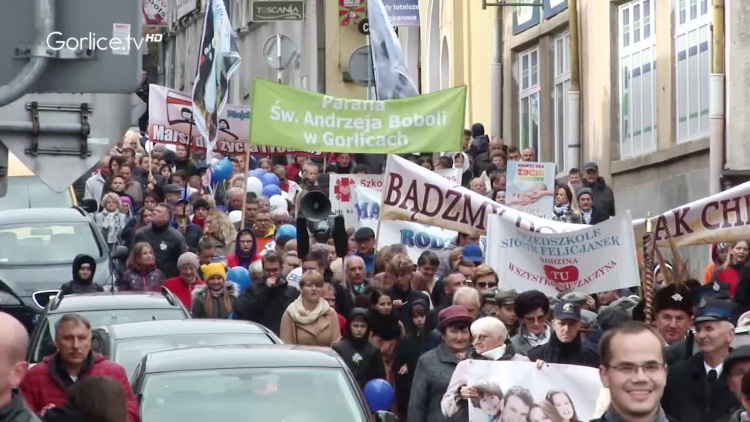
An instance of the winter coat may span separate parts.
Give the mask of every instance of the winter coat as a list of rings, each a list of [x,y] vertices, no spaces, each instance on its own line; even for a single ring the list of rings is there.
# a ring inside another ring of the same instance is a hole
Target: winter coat
[[[155,226],[152,224],[139,229],[134,235],[131,247],[139,242],[146,242],[150,244],[153,250],[156,260],[158,269],[168,278],[178,276],[177,261],[180,255],[188,251],[188,248],[184,236],[177,230],[171,227],[167,223],[163,226]]]
[[[667,382],[661,403],[667,415],[681,422],[692,422],[715,421],[720,418],[730,415],[739,405],[738,401],[729,389],[727,382],[728,373],[725,368],[710,391],[707,381],[707,376],[702,353],[698,353],[683,361],[668,367]]]
[[[525,336],[524,336],[527,332],[525,328],[521,323],[517,334],[511,338],[511,342],[516,353],[528,356],[528,352],[535,347],[531,345]],[[542,344],[545,344],[549,341],[549,337],[542,342]],[[550,337],[552,331],[550,326]]]
[[[591,209],[591,216],[590,220],[587,224],[585,218],[583,211],[579,211],[580,216],[581,220],[581,224],[586,224],[595,225],[605,221],[609,218],[605,213],[601,212],[599,208],[598,209],[595,204]]]
[[[192,294],[196,287],[206,284],[203,281],[197,278],[192,285],[187,285],[179,276],[168,279],[164,282],[163,287],[167,288],[171,292],[180,299],[184,306],[188,309],[192,309]]]
[[[735,297],[740,278],[741,272],[745,264],[744,263],[737,265],[730,265],[725,268],[722,266],[715,267],[711,281],[722,282],[728,284],[730,288],[729,294],[731,298]]]
[[[93,219],[103,238],[110,248],[116,243],[128,221],[128,217],[123,213],[118,210],[113,213],[111,213],[104,211],[93,214]],[[109,214],[114,214],[112,217],[114,226],[107,226],[106,224],[107,218]]]
[[[684,339],[667,347],[665,352],[667,365],[671,366],[679,362],[687,360],[691,356],[699,352],[699,348],[695,340],[695,335],[693,330],[688,330]]]
[[[402,414],[406,414],[408,409],[410,393],[414,376],[419,358],[424,354],[430,350],[428,332],[419,333],[415,330],[407,334],[399,342],[394,351],[394,355],[391,369],[394,375],[394,383],[396,398],[396,403],[398,408]],[[398,373],[403,364],[407,366],[407,373],[402,375]]]
[[[57,406],[49,410],[48,411],[43,418],[43,422],[87,422],[86,416],[82,410],[74,404],[68,402],[61,406]]]
[[[0,421],[7,422],[40,422],[36,415],[27,407],[21,394],[14,394],[10,402],[4,406],[0,408]]]
[[[615,200],[613,192],[602,177],[598,177],[596,183],[590,183],[583,179],[583,186],[592,189],[593,204],[595,209],[598,209],[605,219],[615,216]]]
[[[445,294],[441,291],[436,293],[438,287],[437,283],[442,284],[442,278],[449,274],[451,271],[450,261],[449,257],[452,250],[460,246],[458,244],[459,240],[457,236],[451,240],[445,247],[445,250],[438,254],[440,262],[436,271],[436,275],[439,279],[435,286],[433,287],[432,296],[433,301],[431,302],[437,307],[440,303],[435,296],[437,294]]]
[[[282,278],[272,287],[268,287],[264,280],[259,280],[250,284],[245,290],[238,300],[237,313],[237,318],[256,322],[268,328],[278,335],[280,334],[280,327],[282,318],[287,308],[299,295],[299,290],[289,285],[286,279]]]
[[[192,318],[230,319],[232,316],[237,306],[237,298],[239,295],[240,286],[236,283],[227,281],[224,287],[228,290],[231,305],[231,309],[227,309],[223,296],[217,297],[213,296],[207,286],[203,284],[194,288],[192,294],[192,301],[191,314]],[[211,313],[209,315],[206,304],[209,300],[213,301]]]
[[[567,364],[594,367],[598,368],[600,364],[599,352],[584,345],[583,344],[579,333],[572,343],[562,343],[553,331],[549,343],[534,348],[529,351],[527,355],[530,361],[542,360],[548,363]]]
[[[379,348],[374,345],[368,340],[369,334],[369,328],[362,339],[355,339],[351,334],[351,330],[347,328],[346,338],[343,339],[331,346],[333,350],[337,352],[350,369],[361,390],[370,380],[378,378],[381,379],[386,379],[386,374]],[[366,316],[366,312],[359,315]]]
[[[232,238],[228,241],[225,239],[219,239],[209,232],[205,231],[204,236],[209,239],[214,243],[216,252],[217,254],[226,256],[234,252],[235,248],[235,242]]]
[[[72,269],[73,280],[62,285],[60,289],[63,295],[101,292],[104,290],[103,287],[93,282],[96,266],[96,262],[93,257],[79,253],[74,259]],[[81,279],[78,273],[82,264],[85,263],[89,264],[92,270],[91,277],[87,280]]]
[[[101,199],[103,195],[103,191],[107,181],[99,171],[86,180],[84,194],[83,199],[93,199],[97,201],[97,205],[101,203]]]
[[[455,419],[462,420],[468,420],[468,405],[467,400],[462,398],[459,393],[460,388],[468,384],[468,380],[471,360],[484,360],[507,361],[529,362],[529,358],[516,353],[510,341],[506,341],[505,349],[502,355],[495,359],[491,359],[475,352],[471,354],[470,359],[460,362],[457,366],[450,381],[448,388],[442,398],[441,407],[444,416],[451,417],[455,415],[460,415]]]
[[[192,223],[188,223],[186,228],[185,233],[182,233],[188,248],[193,250],[197,249],[200,241],[203,236],[204,232],[203,228],[199,225]],[[179,231],[179,227],[175,227]]]
[[[738,311],[737,315],[740,315],[750,310],[750,265],[746,264],[741,268],[739,280],[735,293],[734,300],[738,305]]]
[[[142,270],[131,267],[126,270],[122,278],[117,283],[118,291],[135,291],[139,292],[148,291],[158,291],[166,280],[165,276],[156,266],[152,266]]]
[[[602,415],[602,417],[592,420],[588,422],[623,422],[624,418],[621,416],[616,414],[612,414],[613,408],[609,408],[606,413]],[[679,422],[675,420],[664,414],[663,408],[658,416],[653,422]],[[706,422],[711,422],[710,420]]]
[[[30,409],[37,414],[48,404],[63,405],[66,401],[66,392],[74,383],[65,371],[62,363],[57,353],[47,357],[40,363],[31,368],[21,384],[20,389]],[[124,389],[129,422],[136,422],[140,421],[138,400],[134,394],[128,380],[128,376],[125,370],[121,365],[107,360],[102,356],[91,352],[79,375],[78,380],[94,375],[108,376],[120,382]]]
[[[413,381],[408,412],[408,422],[443,422],[448,421],[441,409],[441,401],[449,385],[453,374],[458,364],[458,360],[445,343],[441,343],[438,347],[422,355],[418,362]]]
[[[284,343],[301,345],[329,347],[340,340],[341,334],[337,315],[334,309],[330,308],[313,322],[308,324],[299,324],[292,318],[289,307],[295,306],[296,302],[291,303],[283,315],[280,326],[280,336]]]
[[[412,289],[411,287],[405,292],[400,289],[396,284],[390,288],[390,295],[393,300],[402,300],[404,304],[396,310],[396,312],[406,332],[410,332],[415,329],[411,314],[412,306],[416,300],[422,300],[429,304],[430,297],[426,293]]]

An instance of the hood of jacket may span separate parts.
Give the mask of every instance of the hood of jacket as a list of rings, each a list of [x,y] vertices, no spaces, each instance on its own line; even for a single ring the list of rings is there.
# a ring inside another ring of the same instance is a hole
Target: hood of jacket
[[[237,233],[235,240],[235,253],[240,261],[246,261],[251,262],[255,260],[259,257],[257,248],[258,248],[257,238],[253,230],[248,228],[244,228]],[[253,245],[249,253],[245,254],[241,251],[240,246],[240,236],[244,234],[250,234],[253,240]]]
[[[191,294],[193,301],[199,300],[203,295],[207,294],[208,288],[207,284],[202,284],[200,285],[196,285]],[[225,286],[231,296],[236,298],[239,297],[240,292],[241,288],[238,284],[230,281],[226,281]]]
[[[72,278],[74,282],[81,283],[91,283],[94,278],[96,267],[96,262],[93,257],[83,254],[78,254],[74,259],[72,267]],[[78,273],[83,263],[90,264],[92,274],[89,280],[85,280],[81,279]]]
[[[466,172],[467,171],[471,168],[472,163],[471,158],[466,152],[459,152],[461,153],[456,153],[462,155],[464,159],[464,164],[461,168],[462,173]],[[454,160],[454,168],[455,166],[455,158]],[[452,155],[455,156],[456,154]]]
[[[358,348],[363,346],[369,342],[370,332],[370,325],[368,321],[368,311],[363,308],[354,308],[350,313],[347,318],[346,330],[346,334],[345,338],[349,339],[353,345]],[[364,336],[360,338],[356,338],[352,335],[351,328],[351,323],[354,318],[359,318],[363,320],[367,325],[367,329]]]
[[[472,149],[478,154],[488,152],[489,148],[489,137],[485,134],[481,134],[481,135],[474,137],[471,143]]]

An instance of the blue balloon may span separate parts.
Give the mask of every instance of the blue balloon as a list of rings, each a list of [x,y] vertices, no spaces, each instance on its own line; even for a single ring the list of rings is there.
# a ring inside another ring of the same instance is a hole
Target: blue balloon
[[[256,169],[258,164],[259,160],[253,156],[250,156],[250,160],[249,167],[251,170],[254,169]]]
[[[277,228],[275,235],[275,239],[277,239],[281,236],[288,236],[293,239],[297,239],[297,231],[295,226],[290,224],[284,224]]]
[[[224,158],[215,165],[213,169],[213,179],[216,181],[222,181],[232,176],[232,162],[228,158]]]
[[[275,195],[280,195],[281,193],[281,189],[276,185],[266,185],[261,192],[262,196],[268,197],[269,198]]]
[[[241,291],[244,291],[250,284],[250,275],[249,271],[245,268],[240,266],[236,266],[228,270],[227,275],[227,280],[235,283],[240,286]]]
[[[264,186],[272,185],[279,186],[280,182],[279,178],[274,174],[272,173],[264,173],[266,174],[262,175],[261,181],[262,181]]]
[[[389,411],[393,405],[394,397],[394,391],[390,384],[385,379],[373,379],[365,385],[363,392],[371,412],[385,411]]]
[[[249,176],[251,177],[255,177],[261,180],[262,182],[262,178],[265,173],[266,175],[266,170],[265,170],[261,168],[257,168],[249,172]]]

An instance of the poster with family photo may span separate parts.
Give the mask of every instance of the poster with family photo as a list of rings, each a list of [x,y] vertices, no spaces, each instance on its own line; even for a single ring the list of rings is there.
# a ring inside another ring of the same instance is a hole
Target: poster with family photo
[[[546,364],[539,370],[534,362],[488,361],[471,360],[468,385],[477,389],[479,397],[469,401],[470,422],[567,422],[588,421],[593,419],[597,399],[603,387],[597,369],[572,365]]]

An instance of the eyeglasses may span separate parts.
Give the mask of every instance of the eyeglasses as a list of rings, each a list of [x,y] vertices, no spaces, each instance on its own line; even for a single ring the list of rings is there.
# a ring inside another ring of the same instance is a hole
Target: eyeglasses
[[[484,289],[497,287],[498,284],[495,282],[477,282],[477,287]]]
[[[613,369],[618,372],[624,375],[635,375],[639,369],[643,369],[645,374],[655,374],[660,372],[664,370],[664,363],[658,362],[648,362],[642,365],[638,365],[631,363],[623,363],[615,365],[605,365],[609,368]]]

